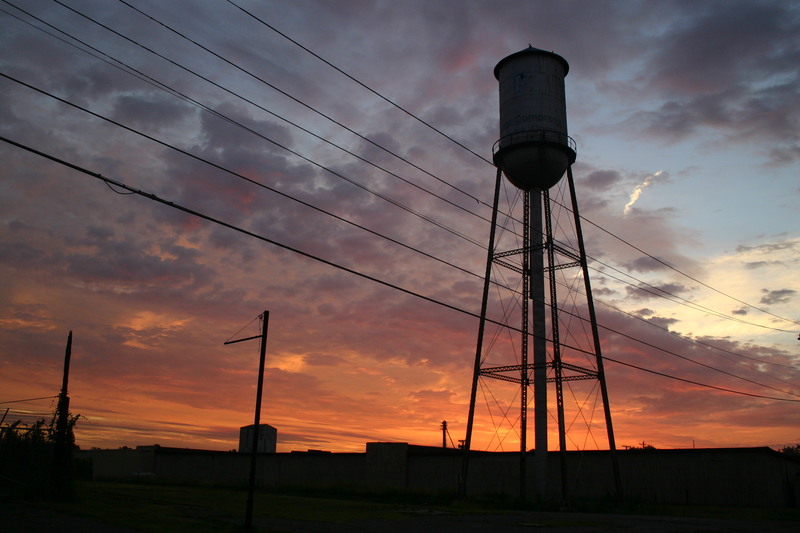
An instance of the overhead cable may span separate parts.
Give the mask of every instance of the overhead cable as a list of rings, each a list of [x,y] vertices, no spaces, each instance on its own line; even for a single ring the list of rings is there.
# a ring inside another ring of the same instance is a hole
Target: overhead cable
[[[22,81],[0,71],[1,76],[65,104],[154,142],[166,147],[241,179],[328,215],[348,224],[355,226],[400,245],[443,262],[444,261],[365,227],[306,202],[217,164],[118,122]],[[349,181],[349,179],[335,171],[274,141],[269,141],[282,148],[316,166]],[[422,215],[417,215],[422,219],[434,224],[482,248],[481,244]],[[412,210],[388,198],[387,201],[412,213],[417,214]]]
[[[740,391],[703,383],[675,376],[643,367],[604,356],[602,359],[638,370],[670,379],[707,388],[735,394],[757,398],[779,401],[800,403],[800,399],[781,398]]]
[[[474,318],[481,318],[478,314],[424,295],[389,282],[290,246],[270,238],[266,237],[184,206],[130,186],[118,181],[87,169],[8,138],[0,136],[2,141],[34,154],[115,186],[129,191],[148,199],[243,234],[305,257],[409,295]],[[654,374],[713,389],[743,395],[786,402],[800,402],[800,400],[765,396],[706,384],[666,374],[609,358],[603,357],[608,360]],[[513,329],[506,325],[497,323],[499,325]]]
[[[367,85],[320,56],[254,14],[240,6],[230,0],[226,0],[232,5],[279,35],[283,37],[343,75],[391,105],[435,132],[443,136],[463,149],[474,155],[483,161],[492,165],[494,164],[484,157],[422,119]],[[491,207],[487,204],[469,193],[433,175],[430,176],[434,178],[477,201]]]
[[[330,116],[322,112],[291,94],[283,90],[207,47],[196,40],[189,37],[124,0],[117,0],[120,2],[168,30],[198,47],[217,58],[306,108],[379,149],[406,163],[439,181],[481,203],[479,199],[422,168],[370,138],[356,131]]]
[[[422,119],[340,68],[278,29],[268,23],[251,12],[238,5],[231,0],[226,1],[279,35],[302,49],[346,77],[406,114],[457,145],[485,162],[494,166],[493,163]],[[683,272],[662,260],[649,254],[622,238],[614,234],[582,216],[580,217],[585,221],[659,263],[697,283],[752,309],[768,314],[785,321],[800,325],[798,321],[786,318],[748,303],[725,293]],[[793,331],[760,326],[778,331],[795,333]],[[723,315],[729,319],[736,319],[727,315]]]
[[[400,202],[396,201],[385,195],[377,192],[364,185],[357,182],[328,167],[324,166],[269,138],[262,136],[261,137],[278,147],[285,150],[330,173],[335,176],[348,182],[406,211],[464,239],[478,246],[484,247],[481,243],[431,218],[416,211]],[[54,1],[84,18],[98,25],[120,37],[167,61],[175,66],[199,77],[221,89],[237,97],[242,97],[218,84],[202,76],[180,64],[105,25],[78,11],[64,4],[58,0]],[[259,78],[224,58],[218,56],[223,60],[271,87],[321,115],[330,118],[281,90],[274,87],[267,82]],[[256,106],[279,118],[283,118],[260,106]],[[190,39],[190,41],[205,49],[202,45],[196,43]],[[334,121],[338,126],[347,127]],[[245,100],[252,104],[257,105],[249,100]],[[209,52],[217,56],[214,52],[209,50]]]

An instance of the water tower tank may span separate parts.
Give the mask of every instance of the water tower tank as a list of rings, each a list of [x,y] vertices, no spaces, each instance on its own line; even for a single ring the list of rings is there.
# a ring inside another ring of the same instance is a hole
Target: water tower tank
[[[502,170],[510,182],[520,189],[527,191],[534,189],[545,190],[556,184],[576,157],[574,141],[568,136],[567,131],[564,79],[568,72],[569,66],[566,60],[557,54],[530,47],[504,58],[495,66],[494,73],[499,82],[500,106],[500,138],[494,145],[494,164]]]

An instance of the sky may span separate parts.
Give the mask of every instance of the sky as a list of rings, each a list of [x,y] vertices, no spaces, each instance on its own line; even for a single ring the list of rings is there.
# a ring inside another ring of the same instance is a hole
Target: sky
[[[0,403],[9,420],[52,413],[61,384],[66,335],[73,330],[69,393],[80,448],[152,445],[224,450],[237,448],[239,427],[253,423],[259,347],[255,340],[225,346],[224,341],[260,334],[259,314],[270,311],[262,421],[278,428],[278,450],[363,451],[367,441],[397,441],[440,446],[443,419],[455,443],[465,434],[496,170],[490,162],[499,131],[496,62],[530,45],[562,55],[571,67],[565,81],[569,132],[579,147],[573,171],[598,318],[617,447],[651,444],[657,448],[787,446],[800,442],[800,279],[800,2],[792,1],[321,1],[5,1],[0,4],[0,129],[3,137],[85,170],[88,174],[6,142],[0,143]],[[519,443],[513,430],[502,429],[490,406],[513,405],[516,390],[483,378],[476,410],[474,449],[513,450]],[[570,449],[607,448],[596,385],[569,390]],[[98,174],[164,200],[168,205],[99,180]],[[516,190],[504,182],[501,208],[514,210]],[[491,320],[504,320],[500,298],[488,308]],[[550,194],[566,202],[563,179]],[[557,446],[552,408],[549,447]],[[517,415],[508,407],[504,415],[512,428]],[[223,224],[173,208],[180,205]]]

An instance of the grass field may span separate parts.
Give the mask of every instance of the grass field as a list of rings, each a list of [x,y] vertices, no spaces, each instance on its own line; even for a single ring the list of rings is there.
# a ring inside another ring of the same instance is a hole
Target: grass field
[[[100,482],[82,482],[76,488],[76,499],[71,502],[37,501],[36,506],[41,508],[152,533],[210,532],[221,533],[243,531],[247,491],[218,488]],[[399,511],[403,506],[385,501],[368,501],[364,499],[311,496],[257,492],[254,503],[254,522],[261,518],[322,522],[344,523],[349,521],[376,518],[392,520],[403,520],[409,515]]]
[[[97,522],[151,533],[235,533],[243,531],[247,492],[243,489],[176,486],[156,484],[97,482],[78,482],[74,502],[41,501],[33,503],[37,508],[83,518]],[[530,506],[520,506],[508,501],[463,502],[446,500],[435,501],[417,496],[369,496],[341,493],[307,494],[267,492],[257,492],[254,507],[254,524],[279,520],[336,524],[345,526],[350,522],[377,519],[401,523],[421,513],[480,514],[527,509],[537,510]],[[574,510],[585,512],[756,520],[800,521],[800,509],[792,508],[755,509],[751,508],[720,508],[654,505],[604,505],[596,504],[577,505]],[[271,531],[262,527],[260,533]]]

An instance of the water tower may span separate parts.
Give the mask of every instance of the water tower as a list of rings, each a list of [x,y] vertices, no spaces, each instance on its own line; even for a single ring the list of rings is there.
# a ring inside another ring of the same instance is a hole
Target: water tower
[[[527,432],[528,391],[532,388],[535,430],[534,458],[536,497],[548,498],[548,384],[553,384],[555,389],[560,458],[561,498],[567,500],[566,453],[567,449],[563,391],[565,381],[598,380],[618,496],[620,491],[614,439],[596,320],[571,167],[576,158],[576,143],[568,136],[564,81],[569,69],[568,61],[554,53],[530,47],[501,60],[493,71],[499,83],[500,109],[500,138],[493,147],[493,160],[497,170],[492,218],[464,454],[460,486],[462,493],[466,492],[469,459],[478,384],[481,379],[496,379],[517,384],[519,397],[520,497],[526,498],[528,445]],[[490,288],[493,283],[497,286],[518,287],[513,290],[520,309],[518,326],[508,326],[518,338],[513,360],[502,364],[486,364],[484,335],[486,330]],[[569,314],[585,321],[591,349],[578,349],[584,357],[591,352],[591,365],[574,364],[562,358],[576,347],[560,342],[563,319],[559,314],[557,273],[574,268],[583,281],[580,291],[585,299],[585,312]],[[497,242],[499,198],[503,173],[523,198],[521,233],[515,232],[516,246],[500,250]],[[572,246],[554,237],[550,189],[558,184],[567,173],[571,214]],[[504,283],[493,282],[494,270],[503,270]]]

